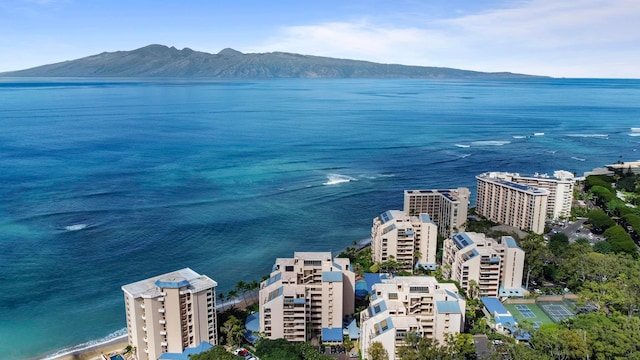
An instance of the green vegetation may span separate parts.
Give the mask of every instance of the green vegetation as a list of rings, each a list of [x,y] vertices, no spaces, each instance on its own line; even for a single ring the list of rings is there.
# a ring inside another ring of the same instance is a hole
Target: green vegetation
[[[444,344],[439,344],[436,340],[429,338],[421,338],[415,333],[408,333],[405,338],[406,345],[399,348],[398,353],[400,360],[407,360],[437,359],[442,360],[463,360],[468,359],[475,355],[475,348],[472,336],[464,333],[455,335],[447,334],[445,340]]]
[[[313,346],[308,343],[292,343],[284,339],[278,339],[274,340],[268,339],[262,339],[257,343],[256,350],[256,355],[262,360],[330,360],[331,358],[318,352]]]
[[[189,360],[237,360],[238,357],[229,352],[222,346],[216,346],[211,349],[205,352],[199,354],[191,355]]]

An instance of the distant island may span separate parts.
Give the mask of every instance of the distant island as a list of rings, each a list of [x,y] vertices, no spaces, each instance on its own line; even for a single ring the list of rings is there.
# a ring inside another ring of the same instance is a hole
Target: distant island
[[[353,60],[280,52],[247,54],[228,48],[214,54],[192,50],[188,48],[179,49],[156,44],[129,51],[106,52],[78,59],[16,71],[0,73],[4,77],[165,77],[243,79],[296,78],[367,78],[434,79],[485,79],[530,78],[536,76],[503,72],[482,72],[439,67],[413,66],[393,64],[383,64],[365,61]]]

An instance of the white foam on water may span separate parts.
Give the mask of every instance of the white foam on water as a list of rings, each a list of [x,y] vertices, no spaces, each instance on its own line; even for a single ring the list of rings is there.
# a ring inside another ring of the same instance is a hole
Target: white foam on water
[[[633,132],[627,135],[632,136],[637,137],[635,136],[640,136],[640,132]]]
[[[537,136],[543,136],[546,134],[543,132],[536,132],[532,135]]]
[[[590,138],[608,138],[608,135],[606,134],[568,134],[565,136],[571,137]]]
[[[523,139],[528,137],[529,136],[515,135],[512,137],[515,139]]]
[[[79,352],[100,346],[108,343],[118,339],[126,339],[127,335],[127,329],[123,328],[112,333],[100,339],[90,341],[71,347],[60,350],[50,355],[45,356],[42,360],[51,360],[56,359],[70,355]]]
[[[73,224],[75,225],[70,225],[65,227],[65,230],[70,231],[78,231],[84,229],[88,227],[88,224]]]
[[[354,178],[346,175],[336,174],[328,174],[327,177],[328,181],[322,184],[325,185],[334,185],[342,183],[345,183],[353,181],[357,181],[358,180]]]
[[[471,145],[459,144],[453,144],[457,147],[464,148],[469,148],[470,146]]]
[[[579,161],[584,161],[587,159],[576,157],[570,157],[573,159]]]
[[[632,128],[634,127],[630,128],[630,131],[635,133],[636,132],[640,132],[640,128]]]
[[[470,156],[473,154],[461,154],[457,155],[459,158],[465,158]]]
[[[509,141],[476,141],[471,143],[473,144],[471,145],[482,146],[501,146],[512,143]]]

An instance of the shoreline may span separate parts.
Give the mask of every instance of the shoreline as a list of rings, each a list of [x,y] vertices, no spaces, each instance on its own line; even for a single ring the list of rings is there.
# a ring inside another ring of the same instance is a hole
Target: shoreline
[[[122,351],[128,344],[127,335],[125,334],[115,338],[99,343],[76,349],[72,349],[62,353],[55,353],[42,358],[44,360],[97,360],[101,359],[101,355],[117,351]]]

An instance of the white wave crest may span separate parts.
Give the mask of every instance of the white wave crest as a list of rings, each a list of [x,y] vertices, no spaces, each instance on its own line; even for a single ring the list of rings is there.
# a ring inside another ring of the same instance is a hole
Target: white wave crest
[[[508,144],[510,144],[510,141],[476,141],[471,143],[473,144],[471,145],[484,146],[502,146]]]
[[[570,137],[589,138],[608,138],[608,135],[606,134],[567,134],[566,136]]]
[[[469,148],[470,146],[471,145],[459,144],[453,144],[457,147],[464,148]]]
[[[50,360],[57,359],[71,355],[75,353],[80,352],[97,347],[101,346],[110,342],[121,339],[126,339],[127,335],[127,329],[123,328],[112,333],[100,339],[90,341],[71,347],[60,350],[50,355],[45,356],[42,360]]]
[[[640,132],[640,128],[632,128],[634,127],[630,128],[630,131],[635,133],[636,132]]]
[[[344,183],[358,180],[354,178],[349,176],[338,174],[328,174],[327,177],[328,181],[322,184],[325,185],[334,185],[342,183]]]
[[[459,158],[465,158],[470,156],[473,154],[461,154],[457,155]]]
[[[528,137],[529,136],[515,135],[512,137],[515,139],[523,139]]]
[[[635,137],[637,136],[640,136],[640,132],[634,132],[627,135]]]
[[[78,231],[86,228],[89,226],[86,224],[73,224],[75,225],[70,225],[65,227],[65,230],[70,231]]]
[[[532,135],[537,136],[543,136],[546,134],[543,132],[536,132]]]
[[[572,157],[572,159],[579,161],[584,161],[587,159],[576,157]]]

